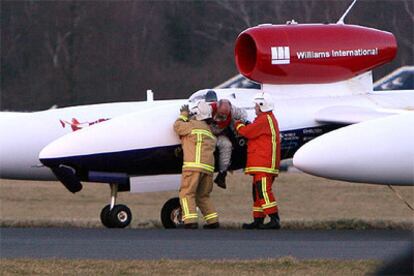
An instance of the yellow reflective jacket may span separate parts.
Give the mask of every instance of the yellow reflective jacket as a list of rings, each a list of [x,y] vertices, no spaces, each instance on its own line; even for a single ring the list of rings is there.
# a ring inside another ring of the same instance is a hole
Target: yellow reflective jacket
[[[184,114],[177,119],[174,124],[174,130],[180,137],[184,154],[183,171],[200,171],[206,173],[214,173],[214,153],[216,145],[216,138],[212,133],[207,123],[203,121],[192,120],[188,120],[187,116]]]

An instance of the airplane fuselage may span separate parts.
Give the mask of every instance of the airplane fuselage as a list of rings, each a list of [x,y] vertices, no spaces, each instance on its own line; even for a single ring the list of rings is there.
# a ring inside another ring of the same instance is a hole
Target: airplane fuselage
[[[44,180],[55,180],[55,177],[49,168],[42,166],[39,160],[39,153],[46,147],[40,157],[45,165],[52,167],[64,164],[75,168],[82,181],[89,181],[89,172],[101,172],[122,173],[128,176],[136,176],[180,173],[182,162],[180,142],[171,126],[178,115],[180,106],[189,101],[185,100],[170,100],[168,101],[140,102],[105,104],[72,107],[31,113],[1,113],[0,124],[5,131],[0,138],[1,149],[0,168],[2,178]],[[323,124],[315,122],[314,115],[319,110],[333,106],[354,106],[375,109],[393,109],[400,110],[409,109],[414,106],[414,93],[401,91],[390,91],[356,95],[303,96],[290,98],[274,94],[275,115],[278,120],[282,138],[281,149],[282,159],[290,158],[302,145],[316,137],[343,126],[343,124]],[[253,89],[225,89],[217,91],[219,98],[230,98],[233,104],[246,109],[250,122],[255,117],[252,99],[257,90]],[[244,167],[245,157],[245,145],[238,139],[234,139],[234,147],[232,169],[236,170]],[[69,123],[74,117],[83,129]]]

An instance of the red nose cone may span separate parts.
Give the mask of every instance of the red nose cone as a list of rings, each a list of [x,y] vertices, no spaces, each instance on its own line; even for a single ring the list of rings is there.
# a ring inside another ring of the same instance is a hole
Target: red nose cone
[[[241,74],[257,82],[271,84],[296,84],[319,83],[329,83],[348,79],[363,73],[392,60],[396,56],[397,46],[395,37],[390,33],[360,26],[334,24],[330,25],[314,24],[306,25],[272,25],[253,27],[241,33],[236,41],[235,52],[236,65]]]

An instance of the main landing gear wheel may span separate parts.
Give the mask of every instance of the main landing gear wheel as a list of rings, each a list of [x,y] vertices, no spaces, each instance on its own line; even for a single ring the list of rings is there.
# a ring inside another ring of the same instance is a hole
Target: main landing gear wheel
[[[101,221],[103,225],[109,228],[123,228],[127,227],[130,223],[132,219],[132,215],[130,210],[127,206],[119,204],[120,205],[116,205],[116,201],[118,189],[118,184],[110,184],[111,192],[111,203],[103,208],[100,215]]]
[[[179,198],[171,198],[164,204],[161,210],[161,221],[164,227],[168,229],[177,228],[177,225],[183,224],[182,213],[182,211],[180,203]]]
[[[123,205],[115,205],[112,209],[111,211],[110,207],[111,207],[109,204],[103,208],[100,215],[101,221],[103,225],[109,228],[123,228],[127,227],[130,223],[132,219],[132,215],[130,210],[127,206]]]
[[[112,223],[110,223],[109,212],[110,214],[110,205],[108,204],[101,210],[100,217],[102,223],[105,227],[109,228],[113,228]]]

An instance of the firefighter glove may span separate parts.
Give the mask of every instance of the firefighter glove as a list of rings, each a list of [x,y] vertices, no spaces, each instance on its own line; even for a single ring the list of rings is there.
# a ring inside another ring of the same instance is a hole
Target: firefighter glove
[[[186,105],[182,105],[180,109],[180,113],[184,113],[188,115],[190,113],[189,106],[190,105],[184,104]]]

